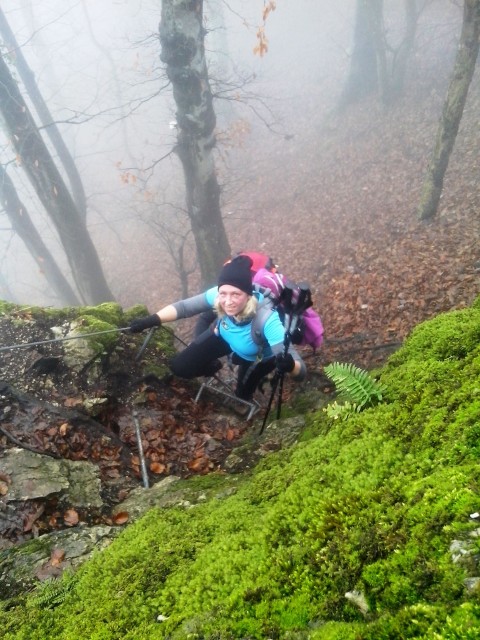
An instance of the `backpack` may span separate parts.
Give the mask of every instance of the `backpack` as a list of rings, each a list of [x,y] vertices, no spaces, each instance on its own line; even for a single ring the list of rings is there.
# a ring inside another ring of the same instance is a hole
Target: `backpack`
[[[283,323],[285,317],[285,311],[282,307],[281,294],[287,283],[298,295],[300,288],[289,281],[284,275],[277,272],[277,268],[273,261],[270,257],[260,253],[240,252],[242,255],[246,255],[252,259],[253,282],[257,290],[264,295],[264,300],[259,304],[256,316],[252,323],[252,336],[255,343],[261,346],[264,342],[263,329],[268,318],[276,308]],[[310,307],[305,310],[298,318],[297,324],[291,335],[291,343],[299,345],[309,345],[315,350],[322,345],[324,330],[320,316]]]

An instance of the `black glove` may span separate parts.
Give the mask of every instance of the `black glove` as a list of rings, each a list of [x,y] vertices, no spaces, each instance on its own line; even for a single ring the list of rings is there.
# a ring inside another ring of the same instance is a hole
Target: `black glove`
[[[276,370],[281,374],[289,373],[292,372],[295,366],[295,362],[293,356],[289,353],[285,354],[281,353],[276,356]]]
[[[146,329],[152,328],[157,326],[161,326],[161,320],[157,314],[152,314],[150,316],[133,320],[131,323],[129,328],[132,333],[138,333]]]

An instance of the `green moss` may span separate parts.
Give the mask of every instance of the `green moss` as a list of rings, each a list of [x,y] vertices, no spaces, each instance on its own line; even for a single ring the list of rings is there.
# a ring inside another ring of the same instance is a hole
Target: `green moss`
[[[0,314],[12,316],[14,318],[27,319],[38,318],[61,317],[64,315],[61,309],[55,308],[41,307],[29,305],[19,305],[7,302],[0,301]]]
[[[108,302],[93,306],[81,307],[77,312],[81,315],[90,315],[100,320],[113,326],[119,327],[122,325],[123,315],[122,308],[117,303]]]
[[[0,552],[0,565],[5,572],[9,572],[15,566],[16,580],[14,585],[8,584],[3,580],[0,581],[0,599],[8,599],[18,595],[22,588],[29,589],[32,584],[32,568],[46,557],[49,557],[53,544],[51,540],[48,536],[42,536],[32,540],[19,547],[13,547]]]
[[[155,331],[153,338],[153,342],[156,347],[167,355],[173,356],[175,352],[174,343],[174,334],[173,330],[169,327],[162,326],[161,328]]]
[[[109,351],[113,350],[118,341],[119,333],[111,330],[116,328],[109,323],[97,318],[92,315],[83,315],[76,318],[75,331],[77,333],[83,333],[87,334],[94,333],[101,335],[88,336],[87,339],[93,350],[99,352],[104,350]],[[101,332],[109,332],[107,333],[99,333]]]
[[[11,313],[13,311],[19,308],[19,306],[13,303],[8,302],[6,301],[0,300],[0,314],[3,315],[7,315]]]
[[[124,310],[123,314],[127,325],[133,320],[140,317],[149,315],[149,311],[145,305],[138,304]]]
[[[403,347],[390,358],[389,367],[396,367],[408,360],[419,360],[424,362],[432,360],[462,359],[469,353],[477,349],[480,342],[480,308],[470,308],[444,314],[420,325],[414,329]]]
[[[86,638],[102,640],[150,638],[222,640],[267,638],[328,640],[469,639],[477,638],[480,610],[477,594],[466,593],[464,579],[478,574],[478,542],[471,535],[478,525],[469,516],[478,509],[479,480],[480,386],[479,310],[473,309],[446,314],[417,328],[379,375],[388,392],[388,403],[369,409],[338,424],[326,420],[324,412],[312,413],[308,419],[308,438],[289,449],[271,454],[249,475],[234,483],[219,474],[191,480],[185,486],[186,495],[196,496],[194,508],[152,510],[79,570],[75,584],[54,610],[44,610],[29,599],[28,617],[23,606],[0,613],[6,640],[25,638],[71,640]],[[452,561],[450,546],[454,539],[470,545],[472,552],[462,563]],[[355,589],[363,594],[370,610],[364,614],[344,594]],[[209,495],[205,503],[198,499],[202,491]]]

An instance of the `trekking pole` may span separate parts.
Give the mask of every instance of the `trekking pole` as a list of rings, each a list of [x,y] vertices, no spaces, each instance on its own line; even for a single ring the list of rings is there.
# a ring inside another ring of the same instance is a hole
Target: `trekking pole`
[[[274,397],[275,396],[281,374],[276,372],[272,380],[272,390],[266,410],[261,428],[259,432],[259,436],[263,433],[268,417]]]
[[[307,283],[300,283],[298,286],[292,283],[288,283],[285,287],[282,293],[281,302],[285,310],[285,318],[287,322],[287,328],[284,338],[284,345],[283,356],[287,355],[292,340],[292,336],[297,326],[299,318],[304,311],[312,305],[311,293]],[[280,419],[283,393],[284,378],[285,374],[277,371],[272,381],[272,391],[259,435],[263,433],[275,394],[279,385],[279,394],[277,402],[277,420]],[[295,287],[299,290],[297,299],[294,302],[293,297]]]
[[[139,424],[137,411],[135,409],[132,413],[135,429],[138,450],[142,477],[144,488],[149,488],[149,482],[148,475],[141,436],[140,426]]]
[[[142,345],[136,355],[135,360],[137,362],[139,361],[142,355],[149,343],[157,327],[151,327]]]

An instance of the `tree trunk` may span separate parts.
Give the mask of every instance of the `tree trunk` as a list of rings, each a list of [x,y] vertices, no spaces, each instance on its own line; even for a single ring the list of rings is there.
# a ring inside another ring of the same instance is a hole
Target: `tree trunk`
[[[391,96],[390,86],[391,82],[388,66],[387,53],[383,13],[383,0],[366,0],[368,17],[370,22],[370,28],[376,56],[377,78],[377,83],[381,102],[385,105],[389,104]]]
[[[348,77],[339,101],[339,107],[343,108],[372,93],[376,90],[378,81],[377,74],[377,67],[376,52],[372,35],[371,24],[368,0],[357,0],[356,4],[355,23],[353,41],[353,49]]]
[[[71,268],[73,277],[83,302],[93,304],[113,300],[113,296],[106,282],[97,253],[86,227],[85,220],[81,217],[69,192],[37,128],[29,110],[2,56],[0,54],[0,110],[13,147],[17,153],[17,157],[35,190],[39,199],[56,227]]]
[[[0,271],[0,299],[6,300],[10,302],[18,304],[19,301],[11,289],[9,284],[6,279]]]
[[[0,33],[7,47],[16,67],[20,77],[41,121],[64,168],[69,181],[72,195],[80,215],[86,219],[86,198],[82,181],[75,163],[41,94],[35,80],[34,74],[28,65],[4,14],[0,7]]]
[[[32,222],[26,209],[20,200],[14,185],[4,168],[0,164],[0,199],[14,231],[19,235],[49,283],[58,296],[61,305],[80,305],[79,300],[49,251]]]
[[[344,107],[378,90],[381,102],[386,106],[391,105],[402,93],[407,69],[407,65],[415,40],[418,17],[417,0],[404,0],[405,14],[405,35],[400,45],[395,51],[387,41],[384,22],[384,0],[357,0],[355,20],[354,42],[353,51],[348,78],[339,102],[339,107]]]
[[[203,0],[162,0],[162,14],[159,32],[161,45],[161,59],[166,65],[166,70],[173,87],[173,93],[177,108],[178,137],[176,150],[182,163],[185,180],[187,209],[195,241],[202,282],[203,286],[210,286],[216,281],[219,270],[230,254],[230,248],[220,211],[220,190],[215,171],[213,152],[215,141],[214,131],[216,122],[204,51]]]
[[[442,191],[444,178],[461,120],[471,80],[474,72],[479,49],[480,23],[480,0],[465,0],[462,30],[453,71],[437,133],[435,145],[424,183],[417,213],[420,219],[425,221],[433,218],[436,214]]]
[[[404,0],[405,12],[405,35],[398,49],[395,54],[392,66],[391,95],[391,99],[394,100],[403,93],[404,86],[408,63],[415,41],[418,17],[417,8],[417,0]]]

